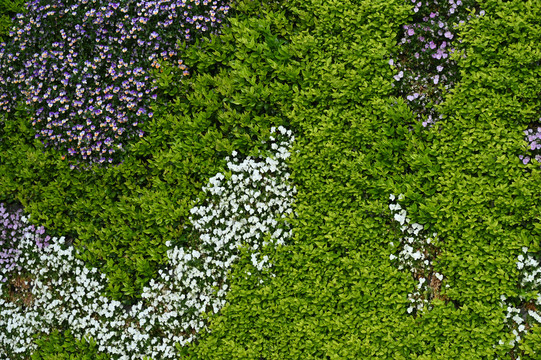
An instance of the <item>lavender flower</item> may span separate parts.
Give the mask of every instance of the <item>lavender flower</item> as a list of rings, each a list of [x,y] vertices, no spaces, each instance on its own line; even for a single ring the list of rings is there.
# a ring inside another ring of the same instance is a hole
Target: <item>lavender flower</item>
[[[395,66],[400,69],[398,74],[394,75],[398,95],[406,99],[424,126],[428,126],[441,117],[432,105],[437,105],[443,100],[444,92],[448,91],[458,79],[458,72],[455,62],[450,60],[448,55],[455,50],[450,40],[454,39],[453,24],[466,20],[469,16],[468,7],[478,6],[473,0],[463,1],[440,2],[436,1],[420,2],[413,1],[414,23],[401,26],[404,32],[399,44],[400,50],[396,57],[403,60]],[[413,92],[421,96],[412,96]]]

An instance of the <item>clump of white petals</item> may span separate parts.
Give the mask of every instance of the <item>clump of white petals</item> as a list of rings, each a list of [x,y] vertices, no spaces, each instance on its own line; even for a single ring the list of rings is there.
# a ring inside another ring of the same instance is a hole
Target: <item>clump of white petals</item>
[[[525,255],[520,254],[517,258],[517,267],[521,272],[521,286],[525,288],[531,287],[537,290],[541,288],[541,269],[539,261],[536,257],[532,254],[527,253],[528,249],[524,246],[523,251]],[[541,305],[539,302],[538,305]]]
[[[100,295],[105,288],[105,275],[99,274],[96,268],[90,270],[79,260],[75,258],[75,249],[64,244],[64,238],[53,238],[50,246],[40,249],[35,246],[34,234],[26,232],[20,238],[17,244],[20,255],[18,262],[23,270],[18,272],[18,276],[32,276],[27,280],[30,284],[31,304],[23,305],[0,299],[0,343],[0,351],[15,358],[24,358],[30,355],[35,348],[31,335],[43,333],[48,334],[54,329],[71,329],[73,334],[80,339],[84,336],[92,336],[99,345],[99,350],[119,355],[118,359],[131,359],[127,354],[145,355],[138,343],[138,336],[145,336],[137,329],[133,329],[133,317],[116,301],[112,301]],[[0,283],[0,289],[4,296],[5,285]]]
[[[99,351],[110,354],[113,359],[139,359],[145,356],[155,359],[176,359],[175,343],[183,345],[194,340],[195,334],[205,327],[204,313],[217,312],[224,306],[228,287],[227,274],[239,254],[239,247],[244,246],[252,250],[251,262],[258,271],[272,267],[267,255],[261,256],[257,250],[268,244],[263,240],[270,235],[270,245],[283,245],[293,234],[285,218],[292,213],[293,196],[297,191],[288,184],[289,174],[284,162],[290,155],[288,148],[294,140],[291,132],[281,127],[270,129],[277,139],[271,136],[272,156],[258,160],[247,157],[242,163],[236,159],[237,153],[233,152],[233,159],[227,165],[232,175],[229,179],[221,172],[209,180],[209,185],[203,189],[210,196],[207,205],[197,206],[191,210],[193,226],[200,239],[199,244],[189,249],[168,245],[169,269],[165,271],[160,270],[158,279],[150,281],[149,286],[144,288],[141,301],[129,308],[118,302],[102,296],[106,287],[106,277],[94,268],[90,270],[75,255],[75,249],[65,244],[63,238],[53,238],[49,247],[41,249],[35,246],[34,234],[26,232],[16,243],[21,253],[18,262],[24,270],[17,275],[28,277],[32,303],[25,305],[7,301],[7,285],[0,283],[0,352],[12,359],[29,357],[35,349],[31,336],[42,333],[49,334],[53,329],[70,330],[77,339],[91,336],[97,344]],[[14,275],[0,272],[0,277]]]
[[[190,210],[192,216],[190,220],[200,240],[199,244],[192,249],[174,248],[168,251],[168,255],[172,269],[160,274],[167,285],[152,283],[150,289],[145,289],[144,298],[155,298],[152,304],[153,308],[168,308],[173,312],[190,318],[190,322],[182,326],[198,331],[205,325],[199,320],[204,312],[218,312],[225,304],[225,297],[228,287],[227,275],[233,263],[238,257],[240,247],[247,247],[252,250],[251,261],[254,267],[260,271],[271,266],[267,256],[260,257],[257,250],[266,245],[265,234],[270,234],[270,240],[273,245],[282,245],[293,235],[286,220],[281,225],[277,219],[286,217],[293,212],[291,207],[296,189],[288,184],[290,175],[284,162],[290,155],[288,149],[294,140],[291,131],[279,126],[276,136],[284,140],[280,141],[271,136],[271,147],[275,152],[275,157],[258,160],[248,157],[241,162],[237,158],[237,152],[232,153],[233,159],[226,164],[232,175],[228,180],[222,172],[217,174],[209,180],[209,185],[202,189],[208,194],[206,205],[196,206]],[[275,133],[277,129],[271,128],[271,134]]]
[[[541,325],[541,316],[540,311],[535,308],[541,306],[541,268],[539,260],[539,256],[528,252],[528,247],[522,247],[523,254],[518,254],[516,264],[519,271],[519,283],[521,288],[531,295],[527,298],[520,294],[518,299],[511,299],[508,301],[507,296],[501,295],[501,301],[500,305],[506,310],[506,319],[508,327],[514,336],[508,344],[517,348],[520,341],[532,326],[536,323]],[[509,301],[518,304],[518,307],[510,306]],[[505,344],[500,339],[500,345]],[[528,307],[525,306],[529,303]]]
[[[431,237],[424,235],[424,226],[417,223],[412,223],[411,219],[407,216],[407,211],[401,207],[399,203],[392,203],[388,206],[393,215],[394,220],[401,225],[400,229],[405,235],[396,247],[397,254],[390,254],[390,260],[398,262],[398,269],[410,271],[417,283],[413,293],[408,294],[408,299],[411,303],[407,310],[408,313],[421,310],[425,307],[430,307],[430,301],[433,295],[431,285],[436,279],[440,284],[443,280],[443,275],[433,270],[433,261],[438,253],[433,243],[437,240],[437,234],[433,233]],[[390,201],[395,201],[395,195],[391,194],[389,198]],[[397,200],[402,200],[404,195],[400,194]],[[394,243],[390,244],[394,247]]]

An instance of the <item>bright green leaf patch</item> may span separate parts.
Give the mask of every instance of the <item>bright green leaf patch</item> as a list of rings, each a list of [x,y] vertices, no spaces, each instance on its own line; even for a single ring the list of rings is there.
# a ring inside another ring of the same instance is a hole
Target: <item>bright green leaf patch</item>
[[[98,351],[96,342],[91,338],[87,339],[83,338],[79,340],[74,337],[69,330],[62,333],[54,329],[53,332],[46,336],[36,339],[37,350],[32,354],[31,359],[34,360],[70,360],[74,359],[83,360],[107,360],[111,358],[108,355],[102,352]]]

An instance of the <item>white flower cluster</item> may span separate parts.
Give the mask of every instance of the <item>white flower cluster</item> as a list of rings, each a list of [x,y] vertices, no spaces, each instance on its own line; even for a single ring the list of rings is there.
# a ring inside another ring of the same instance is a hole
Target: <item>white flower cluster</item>
[[[275,152],[275,159],[268,157],[259,162],[249,157],[239,163],[236,151],[232,153],[233,159],[226,158],[231,175],[228,180],[224,174],[219,173],[209,180],[209,186],[202,189],[211,195],[207,199],[208,205],[194,207],[190,211],[192,215],[190,219],[200,240],[199,244],[192,249],[174,248],[167,253],[173,269],[162,276],[172,288],[165,290],[156,285],[143,296],[148,297],[157,292],[162,292],[160,306],[175,309],[178,313],[188,308],[194,319],[199,318],[201,314],[210,310],[216,313],[225,305],[225,296],[227,288],[227,274],[233,262],[237,259],[240,247],[244,246],[252,250],[251,259],[253,266],[259,270],[270,267],[267,255],[259,259],[257,250],[266,245],[265,234],[270,234],[270,241],[276,245],[282,245],[293,234],[286,220],[281,225],[276,218],[285,218],[293,212],[291,206],[296,189],[288,185],[289,173],[284,162],[290,155],[288,149],[294,139],[291,132],[280,126],[276,137],[286,139],[279,142],[271,135],[271,147]],[[198,332],[203,323],[196,323],[189,326]],[[275,133],[277,129],[271,128],[271,134]],[[178,298],[179,291],[184,295]]]
[[[523,251],[526,256],[526,258],[521,253],[517,258],[517,267],[521,272],[522,277],[521,282],[521,287],[531,287],[537,290],[541,290],[541,269],[539,261],[535,259],[533,255],[527,253],[529,248],[523,247]],[[538,301],[538,305],[541,305],[541,297]]]
[[[507,314],[506,312],[506,317],[507,321],[516,324],[516,326],[512,326],[513,329],[512,332],[515,337],[510,341],[509,345],[513,346],[521,340],[521,336],[519,335],[526,333],[526,321],[524,318],[524,316],[527,312],[515,307],[507,305],[505,296],[501,295],[502,302],[502,306],[506,308]],[[500,340],[500,345],[503,345],[503,341]]]
[[[74,255],[74,248],[66,245],[63,238],[52,238],[50,246],[42,249],[36,248],[32,233],[27,233],[16,243],[21,253],[19,263],[26,272],[19,272],[30,285],[31,304],[24,305],[7,300],[8,288],[0,283],[0,352],[12,359],[28,357],[35,349],[31,335],[42,333],[48,334],[54,329],[70,329],[77,339],[90,335],[97,343],[99,351],[109,353],[113,359],[139,359],[145,356],[155,359],[170,359],[176,356],[175,343],[183,345],[194,340],[195,334],[205,326],[202,315],[211,311],[217,312],[223,307],[228,286],[226,277],[231,265],[239,255],[239,246],[246,246],[253,250],[251,257],[252,264],[260,271],[271,266],[268,256],[259,257],[258,249],[266,244],[263,237],[270,233],[270,242],[275,245],[283,244],[292,234],[288,223],[282,219],[293,212],[291,206],[296,189],[287,185],[289,174],[283,161],[289,157],[288,147],[294,139],[290,132],[279,126],[276,137],[288,141],[278,141],[271,137],[275,158],[267,158],[257,162],[249,157],[239,164],[236,158],[227,165],[233,174],[227,182],[224,175],[218,174],[209,181],[210,185],[203,190],[213,195],[208,206],[195,207],[190,211],[197,219],[191,220],[200,236],[200,243],[197,248],[187,249],[172,247],[168,252],[171,270],[161,271],[159,280],[151,280],[149,286],[144,288],[141,301],[128,309],[119,302],[101,296],[106,286],[106,277],[95,269],[89,270]]]
[[[535,256],[529,253],[527,247],[521,247],[524,254],[519,254],[517,258],[517,267],[520,272],[520,285],[524,291],[532,291],[536,295],[536,299],[528,298],[521,294],[518,301],[513,301],[521,303],[518,308],[508,304],[506,296],[501,295],[501,301],[500,305],[507,310],[506,315],[508,326],[512,331],[514,337],[510,340],[509,345],[516,347],[521,339],[531,327],[534,321],[541,325],[541,315],[535,306],[541,306],[541,270],[540,263]],[[500,340],[499,344],[504,346],[504,342]]]
[[[424,305],[429,305],[434,293],[433,284],[440,284],[443,280],[443,275],[433,271],[433,260],[436,256],[436,249],[434,243],[437,237],[436,233],[432,233],[432,238],[424,236],[422,233],[424,226],[417,223],[411,223],[411,219],[407,217],[407,211],[401,207],[398,203],[390,203],[389,208],[393,214],[394,220],[400,223],[402,232],[407,235],[400,239],[400,243],[396,248],[398,255],[390,254],[390,261],[397,260],[399,270],[409,270],[417,281],[416,288],[413,293],[408,294],[408,299],[413,304],[407,309],[408,313],[423,309]],[[395,195],[391,194],[389,198],[391,201],[395,201]],[[398,200],[403,200],[403,194],[399,194]],[[394,243],[391,242],[391,246],[395,248]]]
[[[182,343],[184,339],[180,336],[156,336],[154,332],[161,324],[161,319],[154,319],[152,326],[145,326],[141,320],[146,313],[145,305],[140,302],[129,310],[125,309],[121,303],[100,295],[106,288],[105,274],[98,274],[96,267],[89,271],[80,260],[75,258],[74,248],[64,244],[64,238],[53,238],[50,246],[40,250],[35,245],[33,234],[25,233],[18,243],[18,247],[21,252],[19,262],[26,271],[33,275],[27,279],[30,286],[31,304],[21,305],[0,298],[0,351],[15,358],[26,358],[36,349],[32,341],[32,335],[43,333],[48,334],[54,329],[70,329],[76,338],[90,336],[97,342],[99,352],[109,352],[114,358],[127,360],[147,356],[163,358],[170,358],[175,355],[174,346],[175,341]]]

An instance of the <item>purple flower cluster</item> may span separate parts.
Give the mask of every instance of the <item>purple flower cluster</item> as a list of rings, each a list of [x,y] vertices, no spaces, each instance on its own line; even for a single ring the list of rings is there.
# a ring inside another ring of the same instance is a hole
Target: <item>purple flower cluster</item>
[[[155,99],[157,87],[151,84],[147,69],[160,68],[159,61],[168,60],[177,65],[185,75],[190,74],[179,55],[181,41],[192,42],[198,35],[218,32],[219,26],[229,9],[224,0],[164,0],[142,1],[119,0],[112,2],[101,0],[51,0],[45,1],[33,0],[27,4],[28,14],[18,14],[8,43],[0,43],[0,109],[11,113],[22,100],[32,111],[32,124],[36,130],[36,138],[40,138],[45,146],[53,146],[67,153],[70,159],[85,163],[116,163],[118,153],[129,138],[145,135],[139,126],[154,115],[149,109],[151,99]]]
[[[20,252],[14,242],[22,236],[33,237],[39,250],[49,245],[50,236],[44,236],[45,230],[43,226],[37,228],[33,225],[27,225],[20,209],[14,212],[8,211],[4,206],[4,204],[0,203],[0,266],[7,272],[11,271],[16,268],[20,271],[21,269],[17,264],[17,262]],[[8,279],[0,278],[0,281],[4,282]]]
[[[533,153],[532,155],[534,159],[541,163],[541,156],[537,150],[541,149],[541,127],[538,127],[536,130],[532,129],[528,129],[524,131],[526,137],[526,141],[528,142],[530,149]],[[526,156],[520,155],[519,157],[522,161],[524,165],[528,164],[532,158],[530,156]],[[541,124],[541,117],[539,121]]]
[[[444,1],[432,0],[428,1],[412,0],[415,12],[414,23],[403,26],[403,35],[401,39],[396,61],[392,59],[388,63],[399,71],[394,77],[399,95],[405,99],[417,115],[418,120],[426,127],[441,118],[432,106],[439,104],[443,99],[443,92],[452,87],[457,80],[458,73],[455,62],[450,59],[450,55],[454,52],[453,43],[456,39],[453,25],[468,20],[468,8],[473,8],[476,2],[472,0],[454,0]]]

